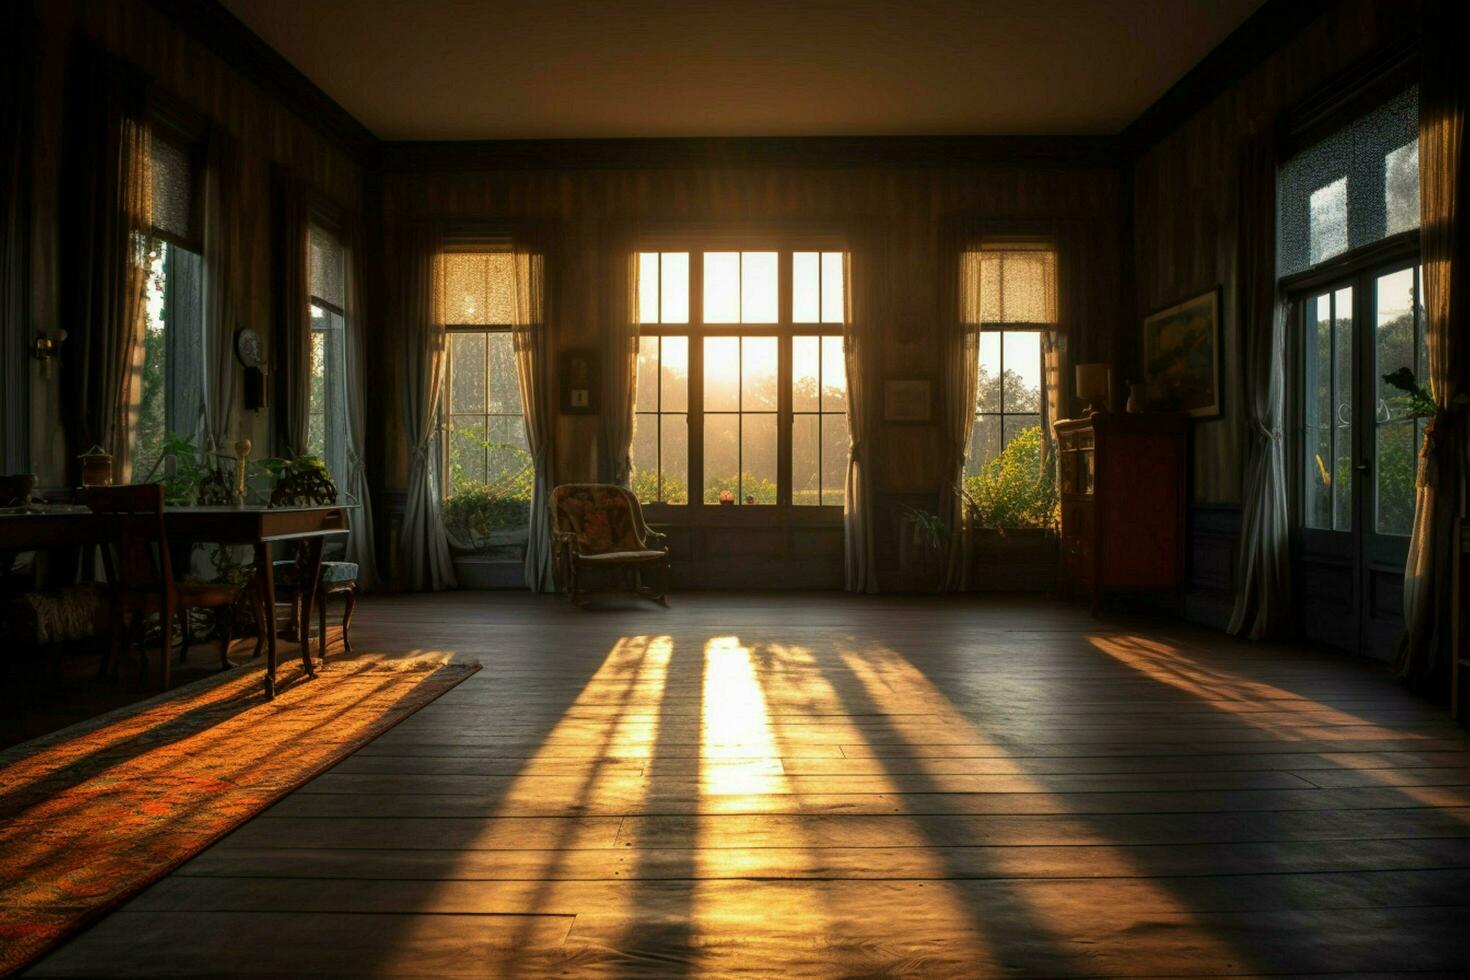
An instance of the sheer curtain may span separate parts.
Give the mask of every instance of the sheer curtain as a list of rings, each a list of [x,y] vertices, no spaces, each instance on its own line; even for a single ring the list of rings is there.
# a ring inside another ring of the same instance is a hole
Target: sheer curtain
[[[637,390],[637,366],[639,339],[639,320],[638,297],[640,265],[637,252],[630,249],[615,251],[615,261],[626,268],[625,274],[615,274],[611,282],[627,284],[610,317],[611,325],[607,342],[610,354],[605,385],[606,408],[602,416],[605,445],[605,478],[620,486],[629,486],[632,466],[631,451],[634,434]]]
[[[114,483],[126,483],[130,479],[129,444],[140,391],[135,381],[143,327],[142,304],[149,259],[148,240],[152,206],[150,134],[146,111],[146,79],[140,72],[85,44],[78,44],[73,69],[75,105],[66,152],[68,194],[63,195],[61,321],[71,332],[62,359],[63,418],[73,457],[98,445],[112,454]]]
[[[978,248],[964,247],[959,251],[955,285],[949,291],[955,298],[952,316],[947,317],[941,386],[945,409],[942,423],[949,455],[947,466],[951,483],[941,489],[940,514],[952,530],[944,589],[957,592],[967,586],[969,558],[968,535],[964,532],[965,510],[959,492],[962,487],[977,404],[979,338],[984,298],[983,281],[985,266],[982,253]]]
[[[1276,158],[1271,140],[1257,136],[1246,147],[1241,171],[1239,247],[1239,306],[1245,357],[1245,406],[1253,438],[1248,445],[1243,493],[1242,532],[1238,559],[1240,584],[1228,629],[1231,633],[1257,639],[1286,636],[1292,627],[1291,578],[1289,559],[1290,536],[1283,440],[1284,406],[1285,309],[1278,295],[1276,273]]]
[[[438,590],[457,586],[441,514],[439,409],[445,374],[446,331],[442,315],[444,278],[440,254],[442,235],[437,227],[426,224],[408,225],[401,236],[396,262],[391,265],[402,278],[395,321],[401,340],[404,422],[411,452],[408,489],[400,540],[400,558],[409,586],[415,590]]]
[[[872,278],[866,265],[871,255],[870,244],[858,250],[856,261],[852,250],[845,253],[843,263],[845,312],[844,323],[844,365],[848,388],[847,413],[850,445],[844,492],[845,570],[845,587],[848,592],[876,593],[878,589],[874,536],[872,468],[868,455],[871,433],[867,362],[870,332]],[[855,295],[860,288],[865,292],[861,303]],[[853,276],[856,264],[858,277]]]
[[[339,488],[357,507],[351,514],[351,530],[346,544],[345,559],[358,564],[358,582],[361,588],[369,590],[378,587],[372,505],[364,458],[367,407],[364,302],[364,253],[360,225],[353,221],[344,242],[344,351],[346,418],[337,430],[345,440],[346,472],[338,476]]]
[[[512,330],[528,448],[533,459],[534,479],[525,563],[526,586],[533,592],[555,591],[548,505],[551,491],[554,487],[552,433],[555,422],[555,396],[550,377],[551,363],[551,343],[544,310],[544,255],[522,242],[514,244],[516,314]]]
[[[1420,90],[1419,162],[1421,197],[1421,249],[1430,382],[1436,411],[1425,432],[1417,484],[1415,515],[1406,567],[1404,600],[1407,631],[1400,644],[1398,670],[1411,686],[1439,696],[1455,668],[1455,564],[1458,559],[1465,490],[1467,373],[1470,324],[1470,222],[1464,210],[1470,197],[1464,154],[1466,113],[1470,108],[1470,77],[1464,68],[1451,4],[1433,6]]]
[[[293,456],[302,456],[308,452],[311,381],[311,336],[309,280],[309,214],[306,188],[302,180],[279,172],[276,176],[276,281],[278,290],[276,312],[277,369],[280,375],[276,409],[278,451]]]

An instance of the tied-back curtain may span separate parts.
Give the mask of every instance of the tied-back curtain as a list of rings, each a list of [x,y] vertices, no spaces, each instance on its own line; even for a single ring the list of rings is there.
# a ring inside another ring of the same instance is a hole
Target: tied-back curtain
[[[452,588],[457,585],[441,515],[439,410],[445,375],[446,333],[443,315],[443,290],[442,233],[433,225],[410,225],[401,237],[395,268],[402,277],[396,319],[401,339],[401,375],[404,385],[404,423],[411,453],[408,489],[400,540],[400,561],[411,589],[422,591]]]
[[[965,532],[964,500],[961,496],[968,452],[978,399],[978,365],[980,328],[984,301],[982,252],[978,248],[962,247],[959,252],[951,286],[945,291],[954,298],[948,308],[953,312],[945,318],[944,350],[941,389],[944,408],[943,429],[947,453],[946,468],[950,482],[941,488],[940,515],[951,529],[948,562],[944,585],[947,591],[962,591],[968,584],[968,536]]]
[[[1285,404],[1285,309],[1278,292],[1276,274],[1276,158],[1271,140],[1258,136],[1247,143],[1241,169],[1239,195],[1239,308],[1243,339],[1245,406],[1250,433],[1242,491],[1242,530],[1238,560],[1239,585],[1228,632],[1259,639],[1287,636],[1292,627],[1290,535],[1283,439]]]
[[[610,354],[605,384],[606,410],[603,414],[606,468],[605,479],[624,488],[630,485],[632,464],[631,452],[636,422],[637,370],[639,339],[639,260],[637,251],[615,251],[616,260],[626,268],[613,280],[627,283],[620,302],[612,313],[608,342]]]
[[[365,257],[360,224],[353,221],[345,238],[344,259],[344,349],[346,420],[339,430],[345,437],[346,472],[338,476],[339,488],[357,508],[351,513],[351,526],[344,557],[358,565],[358,583],[365,591],[377,588],[378,578],[372,505],[364,457],[367,422],[366,371],[365,272]]]
[[[855,295],[858,289],[871,290],[872,278],[866,264],[871,254],[863,248],[855,263],[854,252],[850,250],[843,255],[844,334],[844,365],[848,388],[847,411],[850,446],[844,491],[845,587],[848,592],[874,593],[878,591],[874,535],[872,471],[868,455],[871,434],[867,368],[870,309],[867,300],[860,302]],[[854,268],[856,263],[858,275],[855,281]]]
[[[279,172],[275,178],[276,219],[275,250],[277,294],[275,337],[279,354],[275,359],[280,380],[276,410],[278,447],[282,454],[297,457],[308,454],[312,356],[310,309],[309,208],[306,186],[299,178]]]
[[[250,251],[243,235],[244,216],[239,143],[218,125],[209,133],[205,157],[203,225],[204,447],[216,454],[216,465],[225,466],[235,438],[235,410],[237,363],[234,354],[234,330],[248,319],[242,309],[244,284],[250,281],[244,264]]]
[[[1425,431],[1416,490],[1416,508],[1405,574],[1406,633],[1399,645],[1398,671],[1408,684],[1429,694],[1442,695],[1455,669],[1455,564],[1458,560],[1464,500],[1467,434],[1467,346],[1470,336],[1470,222],[1464,210],[1470,197],[1464,154],[1466,114],[1470,107],[1470,73],[1466,73],[1460,50],[1462,33],[1454,29],[1457,4],[1434,4],[1426,21],[1427,38],[1420,91],[1419,148],[1422,270],[1430,384],[1436,411]]]
[[[544,255],[520,242],[514,244],[515,287],[515,320],[512,330],[527,444],[533,460],[534,478],[525,562],[526,586],[533,592],[553,591],[555,587],[550,534],[549,499],[554,486],[552,470],[552,433],[555,422],[554,394],[550,381],[551,343],[545,315]]]
[[[147,79],[136,70],[89,46],[79,43],[67,103],[74,108],[66,153],[68,194],[63,195],[63,220],[61,314],[69,333],[63,364],[63,417],[72,457],[99,446],[112,454],[114,483],[127,483],[130,477],[129,448],[140,390],[137,368],[143,328],[143,294],[149,266],[151,210],[150,133],[147,117]]]

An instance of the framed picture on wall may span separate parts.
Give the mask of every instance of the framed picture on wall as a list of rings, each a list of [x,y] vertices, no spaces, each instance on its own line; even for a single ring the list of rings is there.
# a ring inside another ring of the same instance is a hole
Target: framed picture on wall
[[[598,351],[590,349],[576,349],[562,352],[560,356],[560,411],[564,414],[596,414],[599,410],[600,376]]]
[[[932,419],[932,385],[930,379],[889,379],[884,381],[884,421],[892,423],[929,423]]]
[[[1216,287],[1210,291],[1150,315],[1143,320],[1142,355],[1146,403],[1153,409],[1183,412],[1195,418],[1216,418],[1222,414],[1220,307],[1220,288]]]

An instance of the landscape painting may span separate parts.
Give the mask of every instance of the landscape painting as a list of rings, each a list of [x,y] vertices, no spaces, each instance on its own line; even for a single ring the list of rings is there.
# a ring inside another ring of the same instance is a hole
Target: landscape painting
[[[1145,387],[1149,407],[1184,412],[1194,417],[1211,418],[1221,415],[1219,328],[1219,288],[1148,316],[1143,322],[1143,362]]]

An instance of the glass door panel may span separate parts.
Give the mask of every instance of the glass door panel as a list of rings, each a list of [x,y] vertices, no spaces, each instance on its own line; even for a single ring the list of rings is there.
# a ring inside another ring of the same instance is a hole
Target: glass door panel
[[[1308,298],[1305,304],[1303,459],[1303,523],[1309,529],[1347,532],[1353,530],[1353,481],[1354,425],[1353,288],[1349,286]]]

